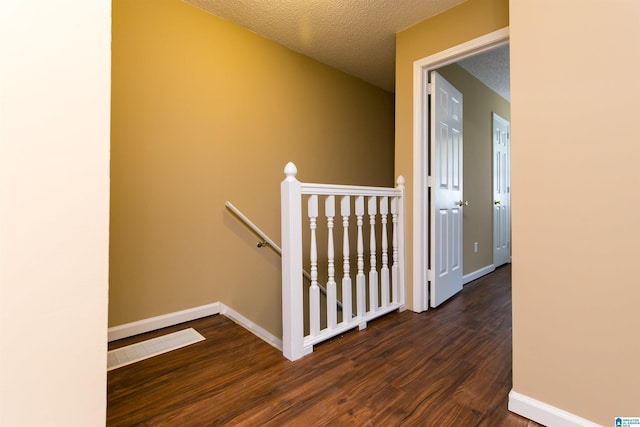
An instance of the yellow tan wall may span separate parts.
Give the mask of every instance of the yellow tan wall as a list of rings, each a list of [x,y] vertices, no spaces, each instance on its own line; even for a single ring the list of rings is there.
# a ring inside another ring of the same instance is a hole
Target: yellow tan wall
[[[638,355],[640,351],[638,308],[640,289],[637,273],[638,242],[640,238],[637,217],[640,200],[637,196],[640,185],[640,148],[637,137],[640,56],[638,30],[640,3],[634,0],[511,1],[511,37],[512,139],[512,143],[513,234],[518,237],[513,247],[513,390],[603,425],[612,425],[615,416],[640,416]]]
[[[508,102],[455,63],[437,70],[438,72],[457,88],[463,95],[463,119],[464,137],[463,160],[463,188],[464,198],[470,205],[464,208],[463,225],[463,274],[470,274],[493,264],[493,175],[492,150],[493,146],[492,131],[492,112],[496,113],[507,120],[510,120],[510,106]],[[474,242],[478,242],[478,252],[474,252]]]
[[[100,426],[105,424],[106,383],[109,201],[109,125],[111,0],[52,2],[48,0],[35,0],[28,2],[0,2],[0,168],[0,360],[0,426]]]
[[[393,186],[393,95],[301,55],[178,0],[114,0],[113,9],[111,245],[109,325],[113,326],[214,302],[220,300],[275,335],[281,336],[280,258],[269,249],[256,249],[257,238],[223,207],[226,200],[231,201],[278,243],[280,239],[280,206],[279,189],[285,163],[295,161],[302,181]]]
[[[410,309],[413,305],[412,297],[413,247],[413,135],[413,65],[415,61],[499,29],[509,26],[509,7],[508,0],[469,0],[464,3],[397,34],[396,43],[396,117],[395,140],[395,172],[406,177],[406,209],[407,233],[406,237],[407,273],[407,304]]]

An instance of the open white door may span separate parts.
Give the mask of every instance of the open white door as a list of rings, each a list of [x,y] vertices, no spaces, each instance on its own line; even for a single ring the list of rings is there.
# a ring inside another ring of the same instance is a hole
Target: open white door
[[[462,210],[466,202],[462,199],[463,173],[463,111],[462,94],[434,70],[431,74],[430,118],[432,123],[430,136],[431,180],[430,205],[430,242],[431,246],[430,273],[430,305],[435,308],[461,290],[463,286],[462,261]]]
[[[510,226],[510,157],[509,153],[510,147],[510,123],[506,120],[493,112],[493,162],[494,232],[494,249],[493,260],[495,268],[510,261],[511,256],[510,251],[510,239],[511,235]]]

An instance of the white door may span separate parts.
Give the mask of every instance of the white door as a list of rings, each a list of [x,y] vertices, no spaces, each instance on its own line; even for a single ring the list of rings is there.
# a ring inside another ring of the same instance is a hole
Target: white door
[[[430,169],[431,181],[430,204],[430,241],[431,245],[430,274],[430,306],[435,307],[462,290],[462,211],[465,204],[462,197],[463,175],[462,163],[463,137],[463,113],[462,94],[441,76],[435,72],[431,72],[431,88],[430,109],[431,119],[430,150]]]
[[[510,239],[511,235],[510,228],[510,123],[506,120],[493,112],[493,200],[494,208],[493,212],[494,224],[494,254],[493,256],[495,268],[510,261],[511,256],[510,249],[511,251]]]

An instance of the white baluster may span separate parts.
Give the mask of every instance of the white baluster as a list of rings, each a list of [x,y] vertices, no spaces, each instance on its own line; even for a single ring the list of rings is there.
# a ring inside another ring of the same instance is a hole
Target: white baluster
[[[303,303],[302,258],[302,241],[301,236],[302,224],[301,185],[296,178],[297,170],[294,164],[289,161],[284,170],[286,178],[281,184],[281,226],[282,262],[283,350],[284,356],[291,361],[296,360],[304,356]]]
[[[355,202],[355,206],[357,225],[357,269],[358,269],[356,277],[356,300],[357,316],[361,318],[365,316],[366,312],[365,304],[366,302],[365,286],[366,278],[364,272],[364,254],[363,231],[364,200],[364,196],[356,196]]]
[[[392,303],[398,303],[398,282],[399,278],[398,273],[399,268],[398,261],[398,211],[399,197],[392,197],[391,202],[392,228],[392,267],[391,271],[392,287]]]
[[[381,283],[381,307],[387,307],[389,303],[390,290],[388,260],[388,238],[387,234],[388,208],[389,210],[388,201],[388,196],[380,197],[380,210],[382,229],[382,235],[381,248],[382,252],[381,257],[382,264],[380,273],[381,275],[380,279]]]
[[[405,229],[405,180],[403,176],[399,176],[397,179],[397,188],[401,194],[398,198],[398,227],[397,236],[398,258],[397,264],[398,266],[398,273],[397,271],[398,281],[397,298],[402,310],[404,309],[405,299]]]
[[[347,323],[351,321],[352,313],[352,281],[350,275],[350,263],[349,258],[350,254],[349,245],[349,236],[348,232],[350,211],[350,196],[341,196],[341,213],[343,220],[343,267],[342,290],[342,306],[343,322]]]
[[[377,198],[375,197],[368,197],[368,211],[370,222],[370,260],[369,283],[369,307],[371,312],[374,312],[378,310],[378,274],[376,264],[376,237],[375,228],[377,209]]]
[[[327,250],[328,262],[328,279],[326,287],[327,291],[327,327],[330,329],[334,329],[337,324],[337,294],[335,278],[334,251],[334,245],[333,234],[335,210],[335,196],[331,195],[325,199],[325,214],[327,218],[328,238],[328,246]]]
[[[320,329],[320,290],[318,284],[317,252],[316,233],[318,210],[318,195],[310,195],[308,202],[308,214],[310,221],[311,240],[310,247],[310,269],[311,285],[309,291],[309,296],[310,330],[310,336],[318,336]]]

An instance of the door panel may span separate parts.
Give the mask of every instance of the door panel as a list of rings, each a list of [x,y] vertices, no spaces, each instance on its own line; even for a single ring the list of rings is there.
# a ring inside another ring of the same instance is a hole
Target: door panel
[[[493,116],[493,155],[494,159],[493,168],[494,226],[494,266],[497,267],[511,261],[511,250],[510,239],[511,235],[510,228],[510,123],[505,119],[494,113]]]
[[[460,286],[462,286],[462,226],[463,220],[462,213],[462,209],[454,208],[456,209],[451,209],[451,217],[452,221],[451,228],[451,237],[450,239],[452,243],[451,248],[450,263],[451,271],[460,271]]]
[[[452,183],[451,189],[459,191],[462,195],[462,135],[461,131],[462,127],[462,123],[460,119],[460,130],[453,128],[451,129],[452,159],[451,167],[452,169]],[[456,106],[460,104],[457,102]]]
[[[448,220],[449,218],[449,213],[447,209],[443,209],[438,211],[439,218],[435,221],[440,225],[437,229],[438,235],[435,240],[440,242],[440,250],[443,255],[451,251],[448,245],[447,232],[449,228]],[[435,258],[438,260],[437,277],[444,277],[448,272],[448,256],[440,256]]]
[[[462,197],[463,178],[462,157],[463,144],[462,109],[462,94],[436,72],[431,72],[432,95],[430,104],[431,124],[430,147],[431,169],[434,180],[430,194],[431,259],[432,273],[430,285],[430,306],[436,307],[462,289],[462,214],[463,210]]]

